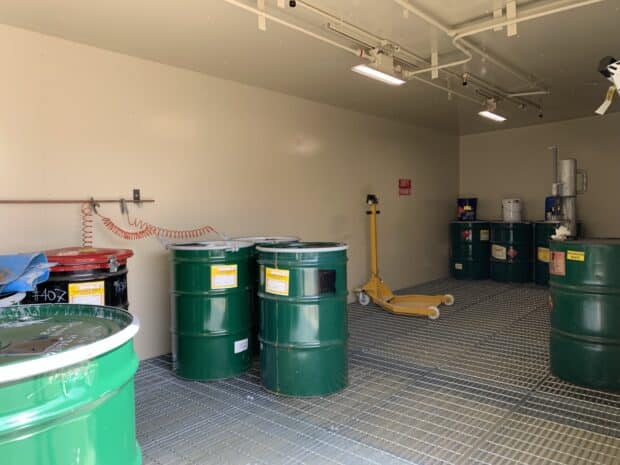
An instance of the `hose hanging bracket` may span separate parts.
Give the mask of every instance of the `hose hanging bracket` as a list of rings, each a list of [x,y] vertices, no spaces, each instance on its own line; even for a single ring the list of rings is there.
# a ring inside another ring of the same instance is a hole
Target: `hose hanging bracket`
[[[97,210],[100,206],[101,205],[97,202],[95,200],[92,196],[89,201],[90,207],[93,213],[98,214],[98,212]]]
[[[127,201],[123,198],[119,199],[120,209],[122,215],[130,213],[128,212],[128,208]]]

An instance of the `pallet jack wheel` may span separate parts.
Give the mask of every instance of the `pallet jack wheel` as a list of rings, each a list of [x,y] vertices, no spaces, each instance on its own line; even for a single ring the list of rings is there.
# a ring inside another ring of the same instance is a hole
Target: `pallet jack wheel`
[[[429,319],[434,320],[438,319],[440,315],[440,313],[439,309],[435,306],[432,306],[428,308],[434,312],[428,316]]]
[[[368,294],[362,291],[357,294],[357,300],[360,305],[365,306],[369,305],[371,300]]]
[[[452,306],[455,302],[455,298],[454,296],[450,294],[445,294],[443,300],[443,304],[447,306]]]

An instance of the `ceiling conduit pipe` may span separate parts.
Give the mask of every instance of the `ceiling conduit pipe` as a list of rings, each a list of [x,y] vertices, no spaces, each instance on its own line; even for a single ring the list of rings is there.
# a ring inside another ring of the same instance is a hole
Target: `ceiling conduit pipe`
[[[547,95],[551,92],[548,90],[535,90],[531,91],[517,92],[509,93],[508,92],[507,97],[511,98],[515,98],[529,96],[543,95]]]
[[[237,0],[223,0],[224,2],[260,16],[261,15],[273,22],[311,37],[341,49],[359,57],[372,61],[373,57],[368,54],[365,50],[356,48],[349,47],[338,42],[308,30],[258,9],[250,6]],[[416,76],[411,78],[428,85],[477,104],[482,104],[483,102],[469,96]],[[363,32],[368,33],[357,27],[335,18],[340,22]],[[334,17],[320,10],[323,15],[328,15],[332,20]]]
[[[440,85],[417,76],[412,76],[411,78],[418,81],[426,84],[432,87],[442,90],[450,95],[454,95],[478,105],[484,105],[485,100],[478,100],[470,96],[453,90],[447,87]]]
[[[540,90],[512,93],[493,84],[474,74],[468,73],[468,80],[483,90],[487,90],[506,100],[518,106],[523,109],[529,107],[533,108],[539,111],[541,110],[541,106],[537,103],[522,97],[533,95],[546,95],[550,92],[546,90]],[[445,72],[458,76],[457,72],[449,71]]]
[[[222,0],[225,2],[232,5],[255,14],[263,16],[271,21],[316,39],[328,44],[336,47],[358,56],[363,56],[363,52],[358,49],[349,47],[340,43],[291,23],[258,9],[236,0]]]
[[[465,38],[473,35],[491,30],[497,27],[501,27],[522,22],[541,18],[547,16],[598,3],[606,0],[582,0],[575,2],[571,2],[567,4],[566,0],[559,0],[551,3],[545,8],[544,6],[538,7],[535,6],[528,10],[522,13],[519,17],[508,20],[492,20],[484,21],[477,25],[470,27],[463,27],[453,30],[453,45],[460,41],[482,57],[494,63],[494,64],[518,77],[532,85],[539,88],[540,91],[549,93],[547,88],[541,86],[536,78],[524,74],[480,49],[475,45],[468,41],[464,41]],[[537,91],[527,92],[530,95],[536,95]]]
[[[302,7],[317,15],[322,17],[335,24],[340,24],[380,42],[383,39],[370,32],[344,20],[303,0],[297,0],[297,6]],[[483,104],[484,102],[471,97],[468,95],[458,92],[446,87],[416,76],[407,76],[407,70],[402,73],[405,76],[441,90],[449,94],[457,96],[461,98],[477,104]],[[347,36],[339,31],[329,26],[331,26],[328,22],[328,27],[331,31]],[[424,61],[424,59],[410,52],[407,52],[419,61]],[[369,59],[372,57],[366,56],[363,57]],[[466,50],[464,53],[468,53]]]
[[[466,37],[497,28],[539,18],[550,15],[601,2],[606,0],[583,0],[568,2],[564,0],[557,0],[542,6],[523,7],[518,17],[507,20],[499,19],[486,20],[478,23],[453,29],[441,23],[434,18],[405,0],[394,0],[397,4],[443,32],[450,37],[455,48],[462,51],[462,46],[457,42],[461,41],[463,45],[475,53],[530,84],[538,85],[536,79],[523,73],[504,63],[470,42],[463,39]],[[440,67],[429,67],[414,71],[415,74],[432,71],[438,69],[456,66],[464,64],[471,60],[471,54],[466,58],[445,64]],[[540,91],[549,92],[544,87]]]
[[[436,66],[432,66],[411,71],[406,72],[407,77],[412,77],[421,74],[430,72],[436,70],[440,70],[466,64],[472,60],[473,56],[469,51],[453,40],[453,46],[463,53],[465,56],[465,58],[455,61],[442,64]]]
[[[329,21],[328,28],[334,32],[343,33],[333,28],[332,24],[339,24],[379,42],[384,40],[374,34],[303,0],[298,0],[297,5]],[[536,82],[536,78],[520,72],[485,52],[475,45],[468,42],[461,41],[479,55],[487,59],[501,68],[514,74],[518,72],[518,77],[530,84]],[[481,80],[482,85],[502,97],[510,100],[528,96],[541,95],[548,95],[549,91],[545,88],[512,93],[493,86]],[[404,71],[403,75],[409,79],[414,79],[421,82],[477,104],[481,102],[465,94],[460,93],[449,88],[416,76],[419,71]],[[424,20],[449,36],[459,29],[451,29],[420,10],[416,9],[418,15]],[[467,58],[449,64],[450,67],[466,63],[471,60],[471,53],[457,44],[455,45]],[[540,110],[541,106],[536,103],[528,100],[515,100],[514,103],[522,107],[527,106]],[[411,52],[407,52],[417,61],[429,64],[427,60]],[[448,71],[451,75],[458,76],[456,72]],[[435,69],[443,69],[443,65]],[[472,75],[473,80],[479,79]],[[372,59],[368,55],[364,58]],[[353,39],[345,34],[346,38]]]
[[[520,13],[518,17],[510,19],[496,19],[484,20],[454,29],[449,29],[449,36],[454,37],[459,36],[462,38],[490,30],[498,27],[502,27],[551,15],[602,2],[606,0],[554,0],[541,5],[524,6],[520,9]],[[403,0],[394,0],[399,3]]]
[[[331,16],[325,16],[332,21],[327,23],[328,30],[345,38],[353,42],[357,42],[370,49],[379,47],[382,41],[389,41],[369,32],[341,20],[335,21],[335,18]],[[447,85],[443,86],[429,80],[415,76],[407,77],[407,70],[403,70],[401,65],[399,71],[404,78],[413,79],[431,86],[442,90],[450,95],[453,95],[477,104],[484,105],[486,101],[473,98],[466,94],[460,93]],[[404,48],[397,44],[398,49],[394,55],[395,60],[406,66],[416,66],[418,62],[427,65],[431,64],[427,60],[411,51]],[[484,83],[484,88],[489,87],[493,91],[500,94],[505,98],[518,105],[523,105],[532,106],[538,108],[536,104],[528,101],[518,102],[510,97],[509,93],[498,88],[492,87],[489,83]],[[360,39],[338,29],[335,24],[341,25],[356,31],[362,35],[367,36],[372,42]],[[445,72],[450,75],[460,79],[461,75],[453,71],[447,70]],[[402,54],[412,58],[412,60],[402,58]],[[373,58],[368,55],[363,56],[371,61]],[[469,79],[473,80],[479,79],[473,75]],[[302,4],[298,0],[298,5]],[[329,15],[329,13],[324,13],[324,15]]]
[[[327,28],[331,31],[341,35],[350,40],[360,42],[360,40],[349,35],[338,29],[335,25],[340,25],[368,38],[377,43],[381,43],[384,39],[337,16],[313,5],[304,0],[297,0],[297,5],[327,20]],[[513,93],[494,86],[471,74],[471,80],[480,80],[483,86],[486,87],[499,94],[504,98],[510,100],[515,104],[521,106],[528,106],[540,110],[540,105],[534,102],[518,98],[535,95],[549,95],[548,89],[526,91]],[[399,46],[398,51],[406,54],[410,56],[414,59],[414,63],[405,63],[415,66],[419,63],[426,65],[430,65],[429,60]],[[448,88],[443,86],[438,87],[447,92],[478,103],[477,101],[463,94],[453,91]],[[509,66],[495,58],[491,58],[490,61],[505,69]],[[429,16],[422,13],[431,22],[439,27],[444,27]],[[523,74],[521,78],[529,83],[536,79]],[[425,79],[415,79],[429,85],[437,87],[434,83]],[[460,78],[460,74],[454,71],[444,70],[446,72],[456,77]],[[472,45],[472,49],[479,54],[487,55],[483,51]],[[402,75],[410,79],[416,78],[405,71]],[[371,47],[376,47],[368,42],[363,41],[364,45]],[[450,29],[445,29],[444,32],[448,33]],[[514,72],[512,68],[508,71]]]
[[[531,86],[538,87],[538,88],[531,91],[530,95],[538,95],[539,92],[549,93],[548,89],[541,85],[536,77],[525,73],[506,63],[500,59],[490,54],[470,41],[461,40],[463,44],[479,56],[503,70],[511,74]]]
[[[344,37],[348,40],[359,43],[364,47],[371,48],[375,48],[385,40],[378,36],[341,20],[336,21],[334,17],[330,16],[325,16],[332,21],[327,23],[328,30]],[[474,74],[468,73],[470,81],[477,83],[484,89],[490,90],[492,92],[521,108],[530,107],[541,110],[540,104],[521,98],[530,95],[545,95],[550,92],[546,90],[538,90],[513,93],[496,86],[482,79]],[[399,45],[394,58],[405,66],[418,66],[418,62],[424,65],[431,65],[426,59]],[[415,76],[409,78],[420,81],[428,85],[439,88],[450,94],[457,96],[475,103],[485,104],[485,101],[479,101],[464,94],[458,92],[447,86],[437,86],[434,82]],[[355,37],[339,29],[336,24],[349,28],[363,35],[368,37],[371,41],[366,41],[357,37]],[[451,70],[444,70],[445,73],[458,79],[462,79],[462,74]],[[406,71],[401,71],[402,75],[406,78]],[[413,59],[402,58],[403,55]],[[298,5],[302,4],[298,0]],[[329,15],[329,13],[324,13],[324,15]]]

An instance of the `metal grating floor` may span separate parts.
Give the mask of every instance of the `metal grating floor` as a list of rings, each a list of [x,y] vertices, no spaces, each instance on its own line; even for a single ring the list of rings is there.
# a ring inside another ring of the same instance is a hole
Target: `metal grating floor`
[[[136,377],[137,427],[145,465],[231,465],[336,464],[359,465],[426,464],[525,464],[548,465],[567,464],[620,465],[620,395],[577,387],[554,378],[548,371],[548,329],[547,290],[530,285],[517,286],[494,283],[439,280],[411,289],[421,293],[453,293],[457,304],[443,309],[439,321],[395,316],[371,306],[350,305],[350,386],[342,392],[326,398],[304,399],[277,397],[260,388],[257,366],[240,378],[208,383],[183,381],[173,376],[169,356],[143,361]]]

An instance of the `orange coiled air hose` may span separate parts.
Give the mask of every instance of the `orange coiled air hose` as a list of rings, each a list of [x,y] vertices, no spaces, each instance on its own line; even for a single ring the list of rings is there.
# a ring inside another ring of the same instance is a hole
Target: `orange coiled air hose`
[[[89,203],[84,203],[81,207],[81,235],[82,247],[92,247],[93,237],[93,226],[92,209]]]
[[[141,230],[153,230],[153,235],[175,240],[186,240],[199,238],[211,233],[219,234],[214,228],[209,225],[189,230],[175,230],[158,227],[139,219],[133,219],[132,221],[127,213],[127,220],[130,225]]]
[[[152,236],[174,240],[187,240],[200,238],[208,234],[213,233],[220,235],[213,227],[207,225],[202,227],[189,230],[176,230],[159,227],[139,219],[131,220],[127,213],[127,220],[129,224],[138,230],[133,231],[127,230],[119,226],[111,219],[95,211],[102,223],[104,227],[117,236],[126,240],[141,240]],[[82,207],[82,246],[87,247],[92,246],[92,239],[93,235],[92,231],[93,219],[92,221],[93,210],[90,204],[86,203]]]

